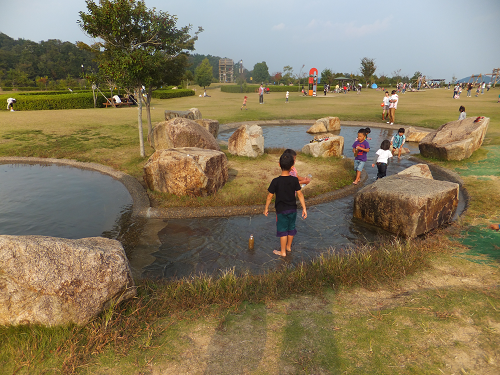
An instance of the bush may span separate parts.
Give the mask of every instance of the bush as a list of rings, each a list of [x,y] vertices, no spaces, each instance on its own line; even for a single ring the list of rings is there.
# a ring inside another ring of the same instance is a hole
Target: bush
[[[253,93],[257,92],[260,85],[246,85],[248,86],[243,85],[243,92],[240,85],[227,85],[221,87],[221,91],[229,93]],[[269,92],[284,92],[288,91],[292,92],[296,92],[300,91],[298,85],[291,86],[287,86],[272,85],[264,87],[269,88]],[[323,85],[317,85],[317,92],[323,91],[324,87]],[[303,85],[306,90],[308,90],[308,85]]]
[[[94,102],[92,93],[75,93],[71,94],[65,93],[66,94],[50,95],[14,95],[17,101],[14,106],[15,110],[44,110],[67,109],[79,109],[94,108]],[[101,95],[97,97],[97,107],[103,107],[103,103],[107,100]],[[13,95],[2,95],[0,98],[1,101],[6,103],[6,99]],[[1,109],[6,110],[6,106],[2,106]]]
[[[152,92],[152,98],[159,99],[165,99],[176,98],[180,97],[193,96],[195,95],[195,91],[190,89],[181,89],[169,90],[159,89],[161,90],[156,90]]]

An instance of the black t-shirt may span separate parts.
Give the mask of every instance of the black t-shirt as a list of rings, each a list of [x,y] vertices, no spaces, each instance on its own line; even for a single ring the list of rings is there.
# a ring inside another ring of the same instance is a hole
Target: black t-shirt
[[[301,189],[298,178],[293,176],[280,176],[274,179],[273,179],[268,189],[269,193],[276,194],[275,205],[276,213],[280,213],[284,211],[290,210],[297,209],[296,199],[295,196],[295,192]]]

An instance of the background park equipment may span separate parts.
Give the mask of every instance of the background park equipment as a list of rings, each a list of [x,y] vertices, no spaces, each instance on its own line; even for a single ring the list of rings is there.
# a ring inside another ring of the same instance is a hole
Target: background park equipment
[[[234,81],[234,63],[232,59],[224,58],[219,60],[219,82],[224,83],[233,83]]]
[[[342,87],[348,83],[352,86],[350,87],[355,87],[357,82],[360,80],[354,78],[340,77],[336,77],[335,80],[337,80],[339,86],[341,90],[342,88]]]
[[[422,88],[427,88],[431,89],[430,85],[427,82],[426,76],[424,74],[423,76],[421,75],[412,82],[412,87],[417,88],[415,89],[419,90]]]
[[[318,71],[316,68],[311,68],[309,72],[309,79],[308,83],[309,85],[308,95],[311,96],[316,96],[317,91]]]
[[[492,73],[488,74],[485,74],[485,76],[491,76],[490,84],[492,80],[493,81],[492,85],[494,86],[492,87],[496,87],[496,83],[500,81],[500,68],[497,68],[492,70]]]

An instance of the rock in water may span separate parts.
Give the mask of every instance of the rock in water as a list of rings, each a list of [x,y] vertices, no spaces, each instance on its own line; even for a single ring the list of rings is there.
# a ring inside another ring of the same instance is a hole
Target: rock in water
[[[144,168],[144,179],[147,185],[150,190],[163,192],[177,195],[202,196],[212,195],[222,187],[227,182],[228,176],[228,167],[226,155],[220,151],[196,148],[185,148],[161,150],[156,151],[149,159]]]
[[[216,139],[217,139],[219,130],[219,123],[217,120],[207,119],[197,119],[196,122],[207,130],[208,130],[211,135]]]
[[[134,297],[136,292],[128,261],[122,246],[118,241],[99,237],[79,239],[75,240],[40,236],[15,236],[1,235],[0,240],[0,325],[39,324],[49,326],[63,325],[73,323],[81,325],[86,323],[112,304]]]
[[[435,131],[431,132],[424,138],[420,141],[419,146],[420,153],[426,157],[430,157],[442,160],[462,160],[470,157],[474,151],[480,148],[487,130],[489,122],[489,118],[479,117],[470,117],[463,120],[452,121],[443,125]]]
[[[417,130],[413,127],[409,127],[408,129],[407,127],[405,134],[405,138],[407,142],[420,142],[423,138],[429,134],[429,131],[421,131]]]
[[[306,132],[310,134],[323,133],[329,131],[341,130],[340,129],[340,119],[337,117],[326,117],[324,118],[318,119]]]
[[[228,141],[228,149],[231,154],[240,156],[255,157],[262,155],[264,152],[264,139],[262,129],[259,125],[245,125],[240,126],[231,136]]]
[[[444,181],[431,180],[427,178],[415,177],[408,175],[392,175],[378,180],[360,190],[357,194],[354,201],[354,217],[366,222],[382,228],[392,233],[405,237],[416,237],[451,221],[455,213],[458,203],[459,185],[455,183]]]
[[[171,119],[180,117],[181,118],[185,118],[193,120],[201,119],[202,117],[201,112],[196,108],[191,108],[190,110],[186,111],[182,111],[166,110],[165,113],[165,121],[171,120]]]
[[[156,150],[186,147],[194,147],[206,149],[210,149],[220,151],[220,148],[214,136],[205,128],[196,122],[196,121],[184,118],[174,118],[174,119],[156,124],[153,130],[153,142],[149,139],[151,146]]]
[[[343,154],[344,144],[344,138],[340,136],[330,135],[328,139],[320,142],[312,142],[305,145],[302,149],[302,153],[314,156],[315,157],[329,157],[334,156],[339,157]]]

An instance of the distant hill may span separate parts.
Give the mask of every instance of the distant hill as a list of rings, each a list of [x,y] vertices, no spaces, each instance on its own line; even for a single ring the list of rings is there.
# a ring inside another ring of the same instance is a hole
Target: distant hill
[[[491,76],[485,76],[483,75],[480,80],[482,82],[488,83],[492,82]],[[470,81],[471,76],[457,80],[459,81],[456,82],[461,83],[466,83]],[[477,76],[475,79],[476,83],[477,81]]]

